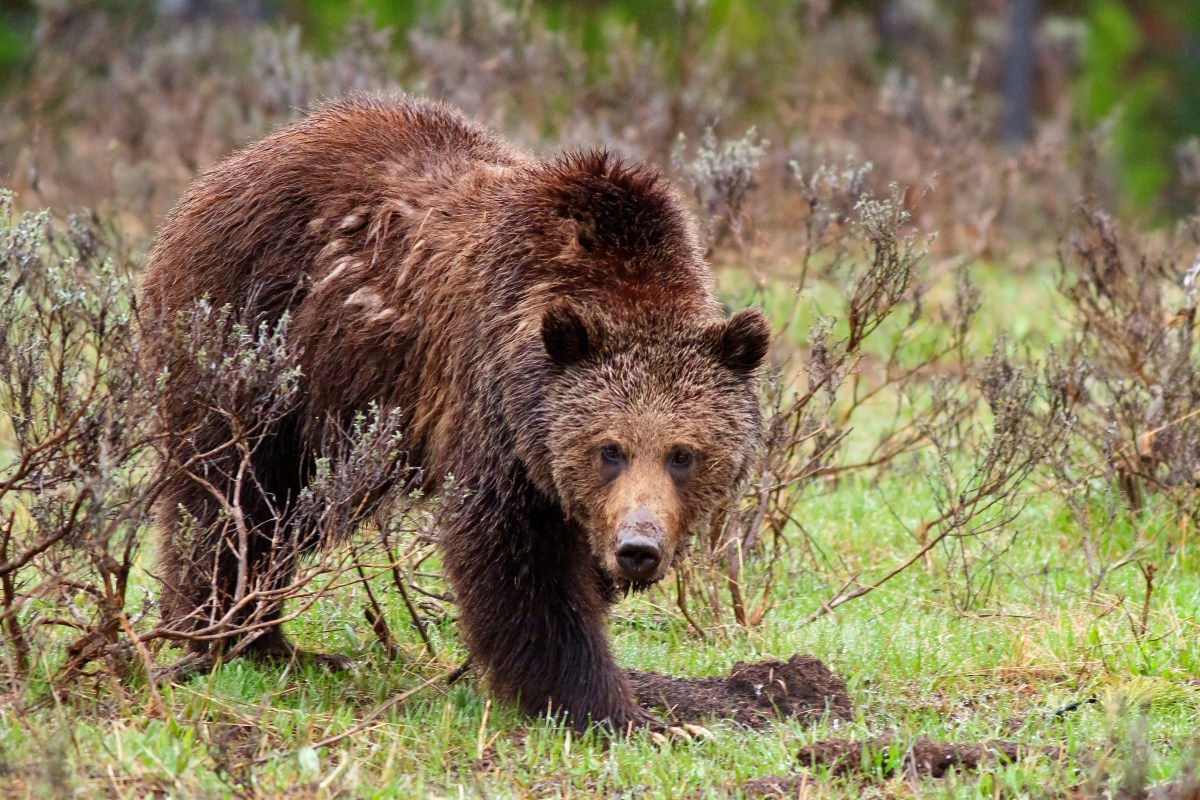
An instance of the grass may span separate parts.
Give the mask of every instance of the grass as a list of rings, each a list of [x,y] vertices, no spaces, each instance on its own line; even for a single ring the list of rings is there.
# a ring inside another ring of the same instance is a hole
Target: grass
[[[355,657],[360,666],[354,674],[330,674],[307,668],[268,669],[237,661],[183,684],[161,688],[161,709],[143,688],[124,696],[99,686],[91,699],[73,698],[37,711],[0,710],[4,796],[171,797],[634,797],[729,796],[749,778],[795,773],[798,746],[829,737],[867,738],[887,732],[963,743],[1002,738],[1066,748],[1062,761],[1036,760],[915,784],[878,775],[844,779],[813,771],[809,797],[835,797],[868,793],[956,797],[1050,797],[1107,764],[1119,772],[1146,742],[1149,780],[1166,780],[1184,770],[1200,720],[1200,638],[1196,617],[1200,588],[1200,555],[1171,529],[1148,526],[1143,557],[1159,566],[1145,637],[1132,632],[1145,584],[1133,566],[1115,572],[1102,593],[1089,594],[1077,553],[1078,535],[1053,498],[1042,495],[1019,520],[1022,535],[995,584],[995,599],[982,614],[955,611],[939,556],[813,625],[797,625],[835,585],[818,565],[795,563],[777,591],[779,603],[755,631],[715,627],[703,641],[690,632],[663,591],[627,601],[616,609],[612,639],[621,664],[684,676],[723,674],[736,662],[811,653],[847,679],[856,710],[853,722],[781,723],[754,732],[714,720],[712,741],[655,743],[643,735],[616,741],[572,734],[545,721],[522,720],[509,706],[492,704],[476,679],[447,688],[440,679],[331,748],[311,745],[354,727],[384,699],[438,677],[464,657],[450,620],[431,626],[438,657],[430,660],[397,599],[388,597],[388,611],[404,655],[388,664],[359,617],[356,593],[349,590],[290,626],[302,644]],[[802,519],[836,569],[877,571],[909,553],[913,545],[896,520],[914,521],[929,511],[930,499],[916,476],[894,474],[876,485],[853,480],[807,499]],[[1099,700],[1054,718],[1054,710],[1094,695]],[[1128,544],[1135,531],[1113,531]]]
[[[492,703],[477,674],[449,687],[443,677],[466,657],[450,618],[434,619],[428,630],[437,655],[431,659],[400,601],[382,579],[377,587],[402,654],[390,662],[363,620],[361,586],[339,591],[287,627],[303,647],[351,656],[359,667],[352,673],[331,674],[309,667],[268,668],[238,661],[154,694],[136,677],[121,689],[100,678],[71,697],[53,698],[36,679],[21,702],[0,704],[0,794],[6,797],[638,797],[657,798],[738,796],[740,783],[767,776],[804,774],[795,757],[799,746],[827,738],[916,737],[967,743],[999,738],[1063,748],[1061,759],[1034,758],[938,780],[887,776],[881,761],[849,779],[807,769],[806,797],[884,796],[975,797],[1054,797],[1087,780],[1164,782],[1196,765],[1200,719],[1200,557],[1195,534],[1152,509],[1091,533],[1113,564],[1129,552],[1158,569],[1148,601],[1144,576],[1132,561],[1110,573],[1095,591],[1086,576],[1077,525],[1058,497],[1031,484],[1029,505],[1005,534],[1019,534],[986,585],[986,597],[962,605],[956,554],[940,548],[873,592],[808,625],[800,623],[851,576],[878,577],[917,549],[911,531],[938,511],[926,475],[901,464],[880,476],[856,476],[808,487],[797,514],[807,533],[793,531],[791,554],[778,568],[772,610],[755,630],[710,623],[701,639],[675,609],[673,582],[616,606],[612,640],[621,665],[687,677],[726,674],[735,663],[810,653],[846,679],[856,712],[852,721],[782,722],[754,731],[713,719],[711,740],[658,745],[642,734],[619,740],[572,733],[544,720],[523,719],[509,705]],[[975,341],[981,350],[1004,328],[1037,347],[1055,338],[1053,304],[1044,270],[1016,276],[986,265],[977,271],[985,298]],[[154,580],[143,571],[135,577],[132,607],[153,599]],[[372,718],[379,706],[402,692],[412,694]],[[1016,304],[1025,292],[1041,299]],[[330,746],[319,743],[351,732]]]
[[[619,604],[613,614],[612,639],[620,664],[685,677],[727,674],[735,663],[810,653],[846,679],[855,709],[852,721],[783,722],[755,731],[712,719],[712,740],[658,744],[641,734],[615,741],[600,735],[578,736],[547,721],[522,719],[510,705],[493,703],[477,674],[449,687],[444,677],[466,658],[451,618],[434,618],[428,632],[437,655],[431,658],[385,576],[375,586],[400,647],[400,658],[389,660],[364,621],[362,586],[337,591],[287,627],[302,647],[352,656],[358,669],[333,675],[301,665],[274,669],[236,661],[181,684],[151,690],[136,676],[117,687],[101,676],[66,698],[48,694],[45,681],[55,664],[42,663],[24,695],[0,704],[0,795],[7,797],[687,797],[736,795],[747,779],[800,773],[798,747],[828,738],[916,737],[966,743],[1001,738],[1063,748],[1060,759],[1032,759],[939,780],[888,776],[881,762],[852,778],[833,777],[823,768],[809,770],[808,796],[1050,797],[1090,779],[1166,781],[1192,765],[1200,719],[1200,558],[1195,534],[1152,507],[1091,534],[1107,564],[1137,554],[1093,590],[1086,572],[1076,520],[1053,492],[1031,483],[1025,511],[995,542],[1016,536],[969,603],[962,598],[961,553],[940,547],[880,588],[809,624],[801,623],[853,575],[869,583],[909,557],[918,546],[911,531],[940,512],[923,461],[900,459],[882,474],[857,474],[805,487],[785,556],[775,568],[774,608],[752,631],[710,618],[700,638],[675,609],[673,582]],[[1045,266],[1018,273],[984,262],[970,267],[984,301],[969,338],[972,360],[1004,334],[1037,352],[1061,337],[1061,303]],[[844,300],[833,283],[817,282],[794,308],[793,291],[778,281],[764,284],[754,298],[776,319],[795,313],[783,350],[801,354],[817,314],[838,314]],[[156,583],[145,570],[150,554],[144,551],[127,607],[152,609]],[[728,268],[720,274],[722,290],[735,306],[751,292],[747,273]],[[881,398],[850,420],[869,442],[890,398]],[[903,310],[870,341],[867,357],[886,358]],[[948,332],[935,321],[903,354],[936,349]],[[952,300],[952,277],[944,271],[925,297],[930,306]],[[1158,568],[1150,596],[1137,562]],[[763,565],[751,565],[745,581],[761,586]],[[988,551],[972,548],[973,567]],[[165,663],[177,655],[165,649],[156,656]]]

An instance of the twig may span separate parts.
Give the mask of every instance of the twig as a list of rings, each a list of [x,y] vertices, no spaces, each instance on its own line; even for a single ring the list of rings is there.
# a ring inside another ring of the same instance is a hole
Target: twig
[[[22,678],[28,674],[30,646],[25,632],[21,627],[16,604],[17,595],[11,572],[0,573],[0,585],[3,591],[3,614],[14,652],[16,674]],[[10,513],[9,519],[0,528],[0,559],[7,560],[15,516],[15,511]]]
[[[1148,629],[1148,620],[1154,587],[1154,578],[1158,568],[1153,563],[1144,565],[1139,562],[1139,568],[1145,580],[1145,594],[1140,619],[1140,623],[1136,632],[1136,638],[1140,641],[1145,635]]]
[[[436,657],[436,652],[422,620],[405,587],[405,583],[399,569],[398,564],[390,549],[386,544],[391,564],[391,571],[394,583],[427,650],[431,657]]]
[[[450,672],[447,678],[447,685],[453,685],[463,678],[469,671],[472,665],[472,657],[468,656],[461,665]]]
[[[455,670],[449,670],[427,680],[421,684],[388,699],[379,705],[364,717],[358,724],[343,732],[309,745],[314,749],[331,746],[366,729],[380,716],[394,706],[406,700],[426,688],[452,675]],[[255,764],[265,763],[276,757],[274,754],[257,758],[250,763]]]
[[[688,611],[686,599],[686,591],[683,581],[681,571],[676,570],[677,602],[678,607],[687,622],[702,640],[707,638],[705,631],[701,628]]]
[[[870,593],[905,570],[955,531],[956,526],[949,526],[919,549],[911,556],[874,583],[867,586],[862,586],[846,594],[845,589],[853,580],[847,582],[834,598],[824,603],[815,611],[798,624],[806,625],[817,620],[845,603]],[[921,523],[920,530],[925,531],[951,517],[953,512],[947,511],[934,521]]]
[[[118,622],[128,638],[133,644],[143,662],[144,667],[146,671],[147,685],[150,695],[159,714],[165,719],[174,724],[175,720],[168,707],[163,700],[158,690],[157,683],[154,679],[154,660],[145,645],[135,634],[124,612],[118,612],[117,617]]]
[[[364,606],[364,615],[368,623],[387,653],[389,659],[396,660],[398,653],[398,649],[382,608],[371,588],[356,549],[351,544],[351,553],[355,563],[355,568],[362,580],[362,584],[369,601],[369,605]]]

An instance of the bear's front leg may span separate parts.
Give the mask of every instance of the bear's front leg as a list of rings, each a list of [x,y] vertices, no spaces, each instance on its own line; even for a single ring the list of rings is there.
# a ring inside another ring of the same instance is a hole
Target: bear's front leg
[[[521,474],[475,487],[442,530],[446,567],[460,611],[460,623],[474,661],[486,671],[492,690],[502,698],[518,700],[523,713],[562,715],[577,729],[603,722],[619,732],[633,727],[658,726],[655,719],[635,703],[628,683],[612,657],[607,636],[608,601],[583,533],[566,520],[560,507],[536,491]]]

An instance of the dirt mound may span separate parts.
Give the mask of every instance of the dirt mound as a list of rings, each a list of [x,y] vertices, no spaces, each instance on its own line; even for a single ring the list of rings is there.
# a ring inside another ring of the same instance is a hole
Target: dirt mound
[[[904,745],[906,751],[902,768],[905,772],[927,777],[942,778],[953,768],[960,771],[977,769],[990,763],[1017,761],[1035,753],[1049,757],[1058,757],[1060,749],[1003,741],[993,741],[976,744],[954,744],[934,741],[920,737]],[[864,749],[877,753],[895,747],[900,744],[887,736],[874,739],[859,741],[836,739],[821,741],[801,748],[798,757],[801,764],[807,767],[827,766],[831,774],[843,775],[862,769]],[[739,786],[747,798],[791,798],[801,794],[806,786],[813,784],[810,776],[791,776],[771,776],[746,782]],[[886,763],[884,777],[890,776],[893,772]]]
[[[786,662],[766,661],[752,664],[736,663],[728,677],[682,679],[651,672],[626,671],[635,695],[640,704],[660,710],[669,722],[698,722],[711,717],[729,718],[747,726],[757,726],[778,718],[799,718],[829,714],[845,719],[851,719],[852,709],[845,682],[814,657],[796,654]]]
[[[921,775],[942,778],[950,769],[973,770],[994,761],[1016,761],[1035,753],[1053,757],[1059,754],[1059,749],[1004,741],[992,741],[976,744],[956,744],[932,741],[925,737],[919,737],[904,745],[898,745],[906,748],[903,770]],[[801,764],[810,767],[825,765],[835,774],[846,773],[861,769],[864,748],[877,753],[897,747],[898,743],[890,738],[877,738],[868,741],[827,740],[802,747],[797,755]]]
[[[806,796],[806,788],[813,784],[812,779],[805,776],[773,776],[765,778],[757,779],[745,782],[739,787],[746,798],[758,798],[785,799]]]

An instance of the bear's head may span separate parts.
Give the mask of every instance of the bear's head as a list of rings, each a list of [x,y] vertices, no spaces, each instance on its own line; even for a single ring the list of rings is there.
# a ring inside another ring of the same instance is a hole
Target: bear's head
[[[668,312],[620,318],[564,301],[549,307],[542,319],[542,339],[553,373],[542,402],[551,472],[555,490],[567,515],[587,533],[593,555],[618,588],[641,588],[661,579],[687,544],[690,532],[702,525],[742,482],[760,444],[761,428],[756,372],[768,350],[769,330],[760,311],[748,308],[727,320]]]

